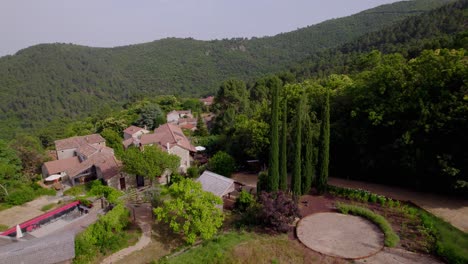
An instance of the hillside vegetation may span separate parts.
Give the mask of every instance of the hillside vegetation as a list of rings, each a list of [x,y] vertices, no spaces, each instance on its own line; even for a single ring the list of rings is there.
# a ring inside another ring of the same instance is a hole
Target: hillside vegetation
[[[246,39],[238,38],[210,41],[170,38],[143,44],[112,48],[94,48],[68,44],[42,44],[25,49],[12,56],[0,57],[0,125],[2,138],[9,138],[19,129],[34,129],[44,126],[48,121],[59,120],[65,121],[83,117],[103,109],[116,108],[126,103],[143,97],[161,94],[174,94],[182,96],[197,95],[205,95],[214,92],[222,80],[233,77],[248,81],[268,73],[281,71],[323,50],[336,47],[353,40],[365,34],[380,30],[412,16],[418,15],[448,2],[448,0],[419,0],[402,2],[382,6],[348,17],[328,21],[287,33],[283,33],[272,37]]]

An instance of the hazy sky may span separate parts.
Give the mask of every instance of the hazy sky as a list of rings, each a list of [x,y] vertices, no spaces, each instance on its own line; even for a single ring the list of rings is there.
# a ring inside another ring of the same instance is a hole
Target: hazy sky
[[[40,43],[64,42],[91,46],[108,47],[147,42],[167,37],[191,37],[204,40],[237,37],[268,36],[293,30],[329,19],[345,16],[386,3],[396,2],[398,0],[73,0],[0,0],[0,56],[14,53],[20,49]]]

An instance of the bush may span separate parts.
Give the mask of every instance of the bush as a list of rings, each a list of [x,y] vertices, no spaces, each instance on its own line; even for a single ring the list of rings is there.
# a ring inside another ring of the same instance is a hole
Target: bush
[[[209,160],[208,165],[208,169],[214,172],[227,177],[230,177],[233,172],[234,172],[235,166],[235,161],[230,155],[225,152],[221,151],[219,151]]]
[[[192,178],[198,178],[200,176],[198,167],[194,166],[187,168],[187,177]]]
[[[45,205],[41,208],[41,211],[45,212],[49,210],[55,206],[55,204],[53,203]]]
[[[83,198],[78,198],[77,201],[79,201],[81,205],[82,205],[89,208],[92,207],[93,203],[87,199]]]
[[[123,205],[119,204],[105,215],[99,218],[97,222],[91,225],[83,232],[77,235],[75,239],[75,247],[76,257],[73,263],[90,263],[99,252],[104,254],[108,251],[114,251],[125,246],[127,241],[125,232],[123,232],[129,223],[129,212]]]
[[[266,171],[262,171],[258,174],[257,189],[257,193],[260,193],[267,190],[268,180],[268,172]]]
[[[448,223],[433,215],[422,210],[420,210],[419,213],[423,226],[427,229],[432,236],[436,238],[436,243],[434,251],[436,255],[440,256],[444,259],[449,263],[455,263],[457,264],[468,263],[468,234],[461,231],[454,227]]]
[[[259,202],[261,206],[259,214],[259,218],[264,226],[278,232],[288,232],[291,228],[290,224],[294,221],[296,217],[299,217],[299,210],[296,204],[291,197],[280,191],[278,193],[272,193],[262,192],[259,197]]]
[[[65,191],[64,190],[64,195],[72,196],[77,197],[75,196],[85,195],[86,193],[86,185],[77,185],[70,188]]]
[[[21,188],[17,189],[9,194],[9,195],[5,197],[5,202],[11,205],[21,205],[25,203],[33,200],[36,196],[33,189],[31,187],[27,186],[22,186]]]
[[[243,212],[244,212],[249,208],[255,205],[256,203],[255,199],[253,195],[243,190],[239,193],[239,197],[236,200],[235,207],[238,211]]]
[[[384,244],[388,247],[394,247],[398,244],[399,240],[400,240],[398,236],[393,230],[391,226],[387,220],[382,216],[368,209],[362,207],[346,204],[341,203],[337,203],[336,205],[339,211],[344,214],[348,214],[349,213],[355,215],[361,216],[371,221],[377,225],[383,232],[385,236]]]

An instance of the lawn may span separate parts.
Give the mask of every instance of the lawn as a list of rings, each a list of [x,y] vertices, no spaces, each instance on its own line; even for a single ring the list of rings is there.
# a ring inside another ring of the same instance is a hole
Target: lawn
[[[206,241],[200,245],[178,255],[176,254],[161,259],[158,263],[179,264],[185,263],[202,264],[217,264],[266,263],[317,263],[346,263],[346,261],[324,256],[314,252],[306,248],[296,240],[292,240],[286,235],[272,235],[242,232],[236,232],[234,231],[223,234],[212,240]]]

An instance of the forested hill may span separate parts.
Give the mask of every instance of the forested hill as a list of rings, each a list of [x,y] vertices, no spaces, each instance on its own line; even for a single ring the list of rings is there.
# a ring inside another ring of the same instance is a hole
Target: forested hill
[[[377,50],[385,54],[394,53],[399,53],[409,59],[416,57],[425,49],[438,49],[442,48],[459,49],[461,48],[468,49],[468,0],[458,0],[438,8],[417,16],[413,16],[392,25],[382,30],[367,33],[357,38],[338,47],[329,49],[313,54],[291,68],[291,72],[299,79],[306,79],[315,76],[326,76],[332,73],[342,73],[347,74],[360,71],[369,66],[363,65],[362,61],[368,61],[368,53],[373,50]]]
[[[194,95],[201,95],[214,92],[222,80],[232,77],[248,80],[268,73],[280,71],[310,55],[325,49],[337,47],[367,33],[378,31],[411,16],[417,15],[440,6],[451,1],[447,0],[418,0],[395,3],[371,9],[349,17],[332,20],[287,33],[283,33],[272,37],[246,39],[240,38],[226,40],[204,41],[171,38],[143,44],[112,48],[93,48],[68,44],[42,44],[22,50],[13,56],[0,57],[0,123],[2,137],[6,137],[18,127],[26,129],[43,125],[48,121],[60,118],[70,119],[84,116],[96,112],[106,106],[120,105],[135,98],[159,94]]]

